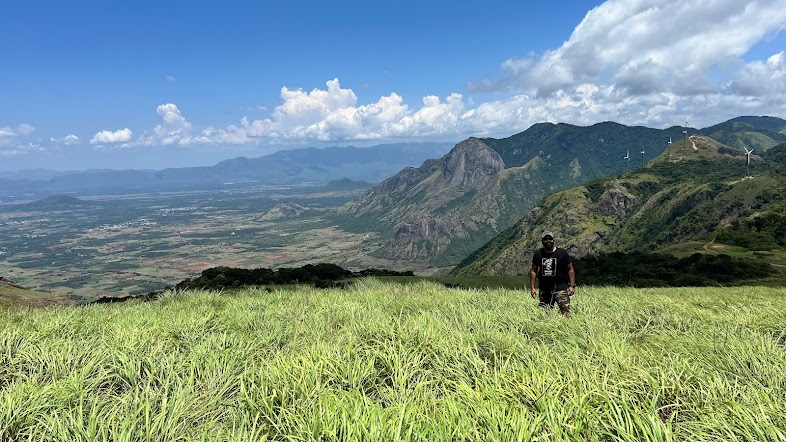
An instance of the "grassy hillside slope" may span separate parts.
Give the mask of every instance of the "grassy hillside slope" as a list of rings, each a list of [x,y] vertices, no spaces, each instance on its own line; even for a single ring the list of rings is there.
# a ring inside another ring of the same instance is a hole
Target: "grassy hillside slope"
[[[786,318],[784,289],[746,288],[743,295],[735,289],[644,290],[582,287],[574,299],[574,316],[569,319],[538,309],[526,292],[506,290],[460,291],[429,284],[397,285],[366,280],[351,290],[242,291],[232,295],[206,292],[168,294],[160,301],[25,312],[0,311],[0,440],[193,440],[216,441],[287,440],[481,440],[778,441],[786,439]]]
[[[56,306],[75,305],[75,302],[63,296],[55,294],[38,292],[26,289],[0,277],[0,308],[6,308],[43,307]]]

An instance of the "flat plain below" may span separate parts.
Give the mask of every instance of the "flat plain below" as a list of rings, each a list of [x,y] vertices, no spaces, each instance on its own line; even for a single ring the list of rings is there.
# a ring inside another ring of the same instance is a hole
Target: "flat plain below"
[[[353,233],[340,229],[329,217],[337,207],[358,195],[358,191],[348,192],[294,193],[297,189],[284,194],[264,189],[242,189],[234,191],[192,192],[156,194],[98,196],[80,196],[81,204],[66,207],[39,205],[28,208],[17,205],[0,205],[0,275],[28,288],[84,302],[104,296],[139,295],[172,286],[211,267],[276,268],[328,262],[359,269],[373,267],[397,270],[421,270],[413,262],[403,263],[372,257],[373,253],[380,245],[375,232]],[[280,204],[297,204],[305,211],[280,219],[266,219],[265,214]]]
[[[786,434],[786,289],[759,287],[640,289],[582,286],[573,300],[574,314],[570,319],[537,307],[527,292],[507,289],[469,290],[450,289],[431,282],[400,284],[364,278],[346,290],[300,287],[270,292],[257,288],[228,292],[168,292],[158,301],[54,308],[0,310],[0,440],[203,440],[208,441],[311,440],[656,441],[785,441]]]

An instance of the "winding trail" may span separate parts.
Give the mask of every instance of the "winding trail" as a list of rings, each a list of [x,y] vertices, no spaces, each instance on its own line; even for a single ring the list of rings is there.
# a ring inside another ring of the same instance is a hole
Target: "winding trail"
[[[694,151],[698,151],[698,146],[697,148],[696,143],[694,139],[695,135],[692,135],[688,137],[690,141],[692,144],[692,148]]]

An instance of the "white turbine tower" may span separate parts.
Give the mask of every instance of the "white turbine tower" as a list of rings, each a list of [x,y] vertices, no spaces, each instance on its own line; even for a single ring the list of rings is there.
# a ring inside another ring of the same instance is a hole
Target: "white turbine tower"
[[[645,162],[645,151],[643,150],[639,153],[641,153],[642,159],[642,168],[644,168]]]
[[[749,165],[750,167],[750,156],[753,151],[753,149],[748,150],[747,148],[743,148],[745,149],[747,159],[746,164],[746,178],[750,178]]]
[[[685,130],[683,130],[684,139],[683,148],[686,149],[687,147],[688,129],[687,131],[688,124],[688,120],[686,120],[685,125]]]
[[[622,159],[626,160],[626,174],[627,174],[629,170],[629,166],[630,156],[629,150],[628,149],[626,156]]]
[[[671,150],[672,138],[670,137],[668,144],[668,156],[670,160],[672,157]]]

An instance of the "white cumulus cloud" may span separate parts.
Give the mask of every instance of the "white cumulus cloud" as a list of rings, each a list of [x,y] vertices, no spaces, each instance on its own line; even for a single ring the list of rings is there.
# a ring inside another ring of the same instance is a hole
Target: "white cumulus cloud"
[[[19,124],[16,128],[8,127],[0,127],[0,139],[7,139],[13,137],[17,137],[30,135],[35,131],[34,127],[28,124]]]
[[[732,93],[747,96],[781,99],[786,95],[786,58],[783,51],[771,56],[765,61],[755,61],[748,64],[738,72],[734,79],[730,82],[727,89]]]
[[[282,104],[276,107],[270,118],[251,121],[244,119],[242,124],[249,136],[261,139],[299,141],[364,140],[452,133],[457,129],[459,117],[465,107],[461,94],[452,94],[443,101],[439,97],[429,96],[424,98],[420,109],[412,112],[401,96],[395,93],[381,97],[374,103],[360,105],[353,90],[342,88],[337,78],[326,82],[327,90],[315,89],[309,92],[298,89],[281,88]]]
[[[90,144],[120,143],[127,142],[131,140],[133,134],[131,130],[126,128],[115,131],[101,131],[95,134],[93,138],[91,139]]]
[[[500,121],[515,121],[518,116],[525,125],[545,120],[589,124],[605,120],[656,126],[677,124],[689,116],[693,125],[713,124],[738,115],[750,114],[783,116],[786,111],[786,81],[783,52],[777,53],[764,60],[747,61],[743,59],[756,44],[786,29],[786,0],[714,0],[710,2],[675,0],[609,0],[588,12],[562,46],[537,55],[503,61],[498,79],[487,77],[467,83],[473,92],[506,92],[517,94],[509,99],[483,104],[476,109],[475,116],[484,118],[481,126],[489,129]],[[527,107],[514,114],[515,102],[526,102]]]
[[[507,92],[507,96],[475,105],[462,94],[454,93],[444,98],[425,96],[420,105],[407,104],[395,91],[373,103],[361,104],[351,89],[342,88],[338,79],[327,81],[325,89],[302,90],[284,87],[281,91],[282,102],[268,118],[251,120],[244,118],[239,126],[251,140],[270,141],[296,141],[357,140],[416,137],[462,137],[468,135],[493,136],[516,133],[535,123],[545,121],[590,124],[610,120],[628,124],[643,124],[662,127],[682,123],[688,117],[694,125],[714,124],[735,116],[747,114],[785,115],[786,111],[786,72],[783,52],[763,60],[744,61],[753,45],[786,29],[786,0],[715,0],[708,2],[677,0],[609,0],[588,12],[563,45],[542,54],[504,61],[501,66],[502,79],[483,78],[469,85],[470,92]]]
[[[50,142],[58,144],[66,145],[67,146],[79,144],[81,143],[81,139],[77,136],[73,134],[69,134],[62,138],[50,138]]]
[[[710,77],[710,68],[730,68],[740,62],[740,57],[769,33],[781,31],[786,24],[786,3],[782,0],[759,0],[742,2],[738,0],[717,0],[710,2],[675,0],[609,0],[589,12],[564,44],[539,56],[505,61],[501,67],[504,78],[495,84],[497,89],[516,90],[543,96],[570,89],[581,83],[615,84],[617,89],[631,95],[668,91],[686,95],[706,93],[717,87]],[[478,83],[477,87],[490,87],[487,79]]]
[[[150,132],[146,132],[135,140],[122,147],[147,146],[187,145],[194,142],[194,138],[191,133],[192,125],[182,114],[178,106],[172,103],[160,104],[156,109],[156,113],[162,120],[161,124],[156,125]]]
[[[165,145],[172,144],[188,144],[190,139],[189,134],[192,125],[184,118],[176,105],[171,103],[158,105],[156,112],[163,120],[163,124],[157,125],[154,129],[155,136],[160,143]]]
[[[182,115],[176,104],[168,103],[157,106],[156,113],[163,119],[167,127],[179,129],[187,129],[191,126]]]

